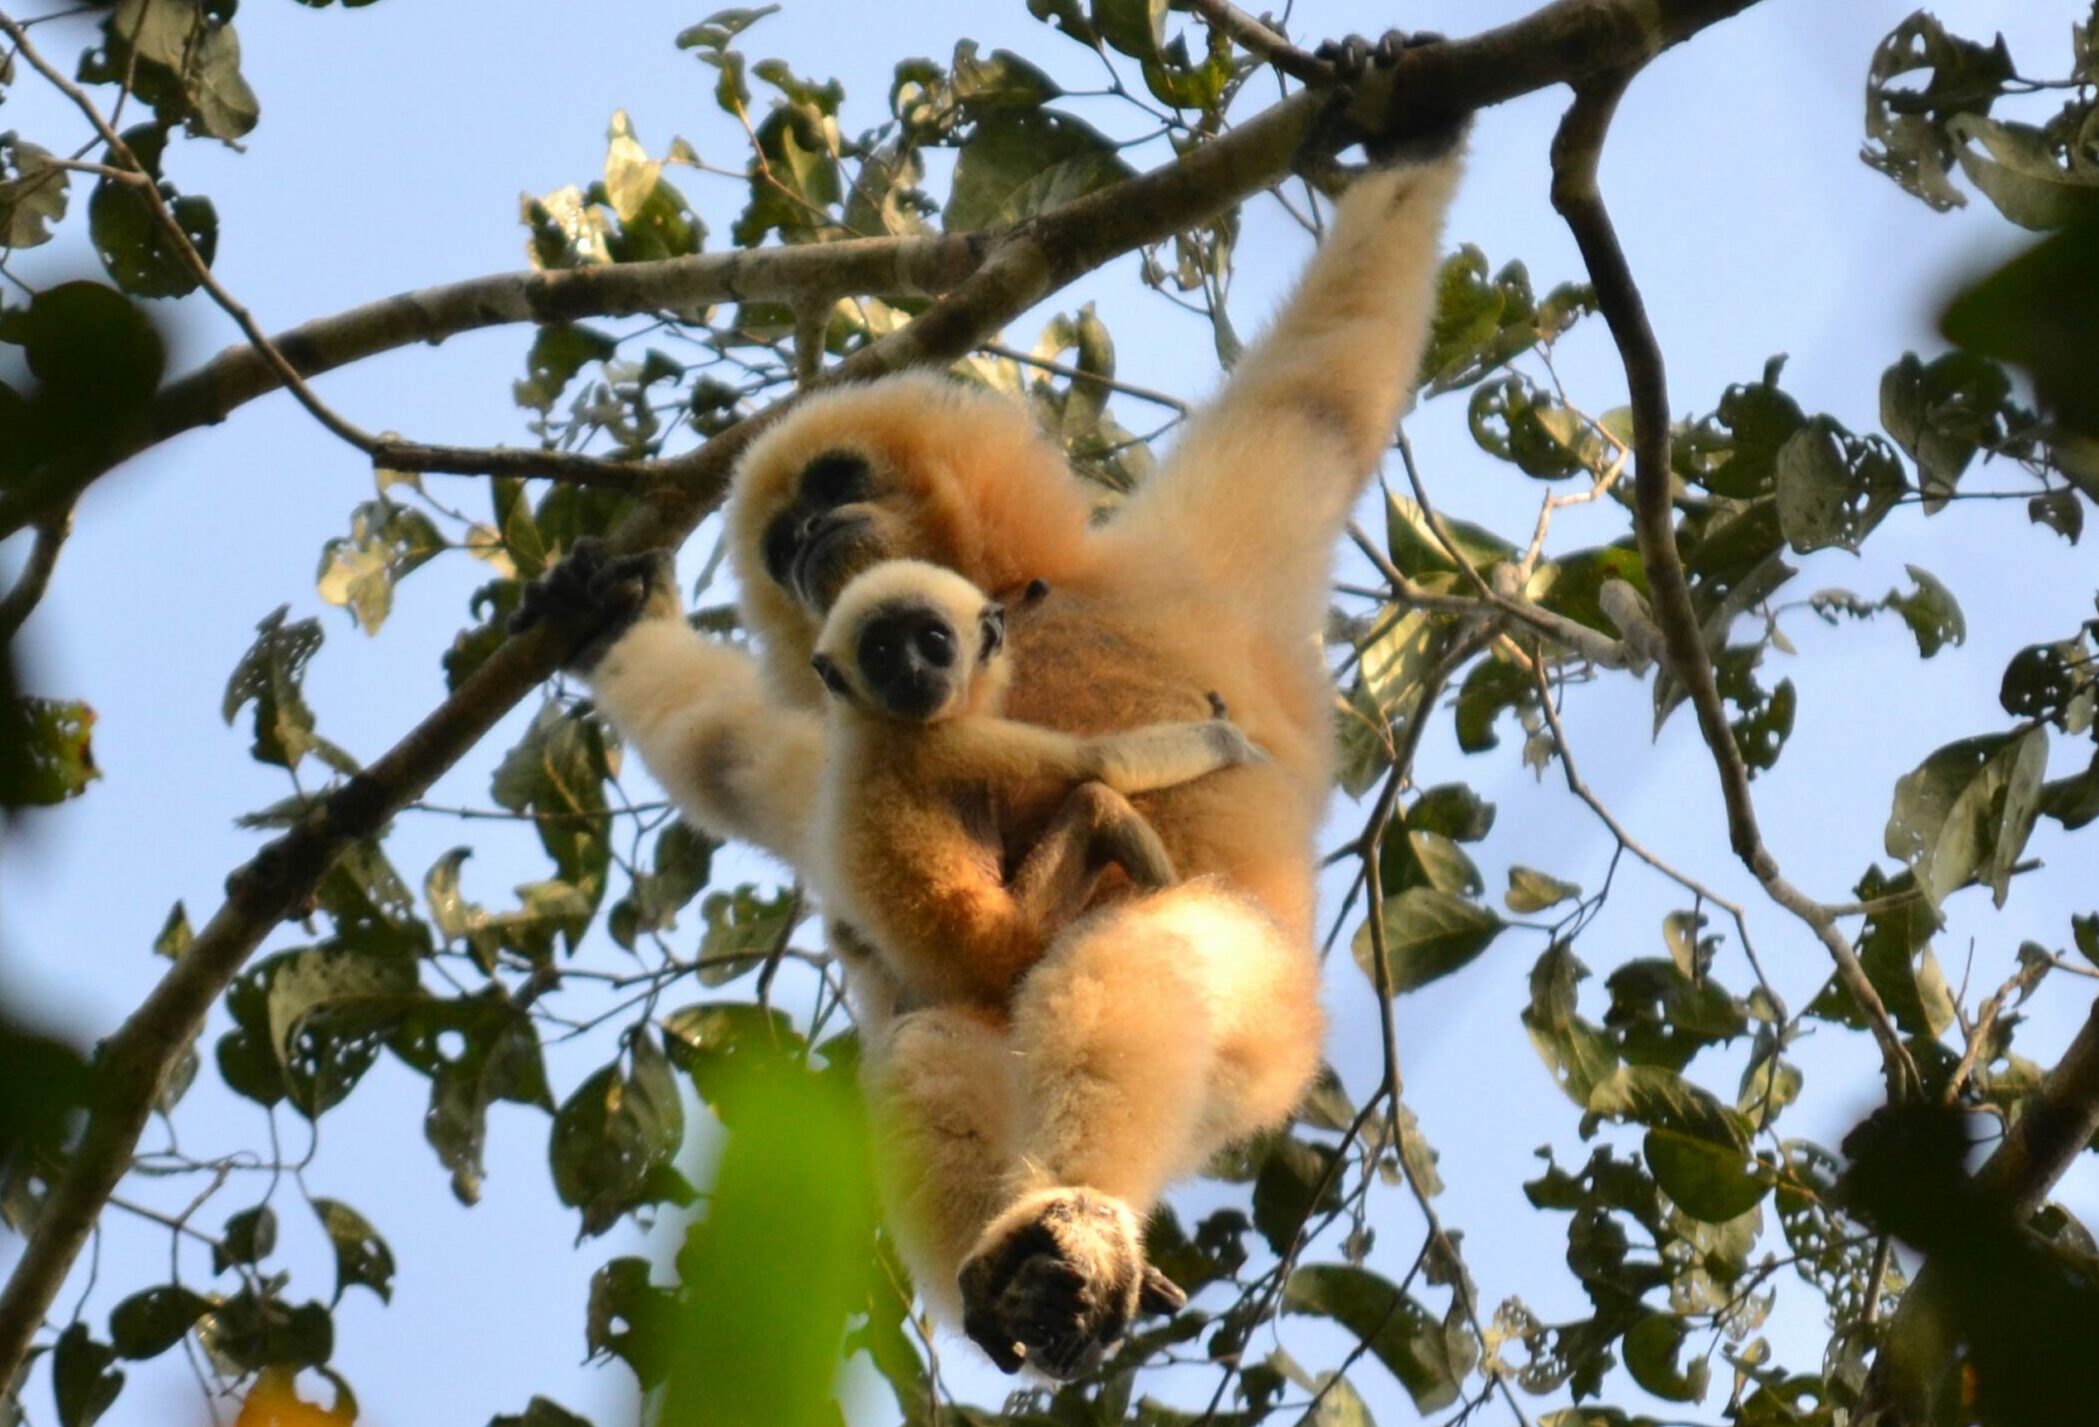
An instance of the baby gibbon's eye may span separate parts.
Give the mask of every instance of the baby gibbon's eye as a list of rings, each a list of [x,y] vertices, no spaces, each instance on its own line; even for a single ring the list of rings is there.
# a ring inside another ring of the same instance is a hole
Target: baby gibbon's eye
[[[819,455],[804,469],[800,484],[801,503],[812,508],[827,509],[865,499],[871,488],[871,467],[865,458],[856,452],[841,450]]]

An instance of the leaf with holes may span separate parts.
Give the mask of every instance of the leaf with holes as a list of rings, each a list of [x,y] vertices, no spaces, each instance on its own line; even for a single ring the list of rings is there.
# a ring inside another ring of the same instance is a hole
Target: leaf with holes
[[[1989,735],[1963,740],[1939,749],[1898,782],[1884,839],[1887,853],[1908,863],[1934,909],[1950,892],[1979,880],[1992,888],[1995,904],[2001,907],[2008,893],[2011,869],[2024,848],[2037,814],[2048,749],[2047,728],[2038,726],[2015,734]]]
[[[358,1211],[337,1200],[317,1197],[310,1201],[332,1246],[336,1265],[336,1286],[332,1303],[339,1303],[348,1286],[357,1285],[368,1287],[384,1302],[390,1302],[394,1267],[392,1252],[386,1242]]]
[[[600,1235],[645,1200],[653,1174],[670,1163],[683,1141],[683,1107],[669,1063],[651,1033],[643,1032],[631,1041],[631,1071],[624,1074],[617,1063],[606,1065],[586,1079],[555,1113],[549,1149],[555,1187],[562,1202],[581,1211],[579,1238]]]

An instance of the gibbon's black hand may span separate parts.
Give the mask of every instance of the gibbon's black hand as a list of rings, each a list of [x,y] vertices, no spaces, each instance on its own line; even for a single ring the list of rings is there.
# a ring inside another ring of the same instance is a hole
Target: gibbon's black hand
[[[562,666],[570,672],[587,676],[622,635],[644,614],[652,599],[666,595],[674,585],[670,552],[658,550],[625,556],[610,556],[603,541],[584,537],[557,564],[523,589],[520,606],[509,621],[510,632],[517,635],[543,623],[568,633],[571,644]]]
[[[1470,112],[1453,110],[1409,93],[1403,85],[1394,88],[1384,114],[1374,121],[1355,110],[1357,86],[1373,70],[1390,71],[1398,67],[1405,52],[1442,42],[1440,34],[1389,31],[1374,42],[1354,35],[1320,44],[1313,56],[1335,68],[1335,97],[1313,126],[1303,145],[1304,155],[1327,159],[1358,143],[1374,167],[1390,167],[1423,162],[1443,156],[1458,144],[1470,123]]]

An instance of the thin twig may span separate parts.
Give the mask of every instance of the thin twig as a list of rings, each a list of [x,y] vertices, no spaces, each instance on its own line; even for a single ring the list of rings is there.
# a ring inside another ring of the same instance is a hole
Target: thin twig
[[[72,509],[70,505],[38,524],[30,553],[14,584],[0,601],[0,647],[5,647],[43,598],[55,569],[61,549],[71,529]]]
[[[232,319],[292,394],[326,430],[368,455],[378,440],[332,410],[315,395],[290,361],[277,348],[249,311],[217,280],[160,191],[157,181],[100,111],[92,97],[46,61],[30,43],[22,25],[0,11],[0,31],[10,36],[23,58],[78,108],[130,176],[125,180],[144,197],[156,221],[195,278],[213,300]]]
[[[1774,900],[1812,928],[1832,956],[1840,980],[1871,1028],[1881,1051],[1890,1098],[1900,1100],[1914,1096],[1923,1083],[1876,989],[1828,910],[1790,885],[1761,839],[1744,761],[1727,717],[1676,544],[1670,469],[1670,417],[1663,357],[1597,183],[1597,166],[1611,117],[1632,71],[1628,68],[1581,85],[1552,142],[1552,199],[1577,241],[1626,372],[1634,424],[1635,526],[1641,556],[1672,672],[1686,689],[1719,777],[1733,849]]]
[[[978,350],[1010,361],[1123,394],[1168,408],[1186,417],[1190,410],[1188,403],[1181,399],[1159,391],[1030,354],[1000,343],[984,343]]]

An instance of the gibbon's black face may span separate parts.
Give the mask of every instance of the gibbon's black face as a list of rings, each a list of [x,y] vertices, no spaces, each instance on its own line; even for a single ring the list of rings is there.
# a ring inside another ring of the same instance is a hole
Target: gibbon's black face
[[[965,634],[936,604],[918,599],[897,599],[876,607],[861,621],[851,651],[861,693],[873,707],[893,717],[914,722],[929,722],[961,700],[968,691],[974,668],[988,665],[1004,645],[1004,612],[996,603],[985,606],[974,631]],[[829,657],[819,654],[812,662],[835,696],[853,698],[852,683]]]
[[[823,612],[854,574],[884,558],[885,552],[873,508],[877,498],[873,468],[864,457],[847,449],[816,456],[799,476],[793,501],[766,524],[762,544],[763,561],[770,578],[812,611]]]

